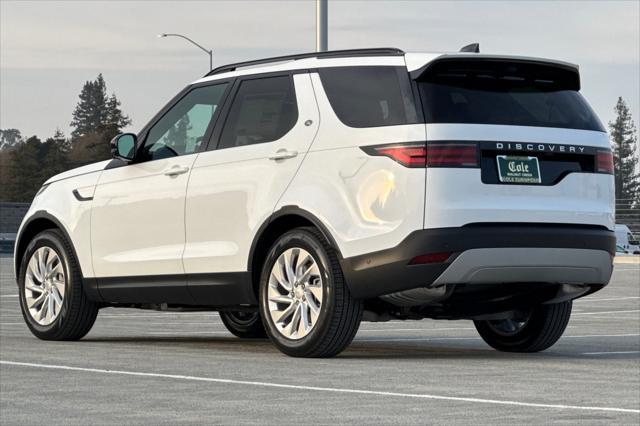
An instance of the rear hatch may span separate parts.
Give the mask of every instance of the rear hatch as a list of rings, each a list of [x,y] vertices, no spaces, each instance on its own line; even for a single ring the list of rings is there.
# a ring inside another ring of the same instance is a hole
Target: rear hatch
[[[478,57],[447,58],[436,60],[412,75],[417,85],[425,116],[427,140],[427,171],[425,228],[455,227],[479,223],[510,222],[584,224],[613,227],[613,197],[612,158],[607,135],[601,123],[579,91],[580,83],[577,68],[567,65],[533,60]]]

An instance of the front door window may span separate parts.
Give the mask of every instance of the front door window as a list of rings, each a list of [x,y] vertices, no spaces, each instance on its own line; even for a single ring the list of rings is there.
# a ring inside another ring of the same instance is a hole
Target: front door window
[[[165,114],[150,130],[144,144],[141,154],[142,161],[146,161],[191,154],[199,151],[206,131],[215,115],[228,83],[214,85],[195,88],[188,93]]]

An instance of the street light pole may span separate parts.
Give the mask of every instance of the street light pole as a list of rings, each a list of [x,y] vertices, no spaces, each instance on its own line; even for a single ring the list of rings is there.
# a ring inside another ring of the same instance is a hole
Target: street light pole
[[[207,49],[205,48],[201,45],[189,38],[185,36],[180,34],[170,33],[163,33],[158,35],[159,38],[169,37],[173,36],[174,37],[179,37],[184,39],[191,43],[208,54],[209,58],[209,70],[213,70],[213,50]]]
[[[323,52],[328,50],[328,36],[327,32],[328,28],[328,0],[316,0],[316,52]]]

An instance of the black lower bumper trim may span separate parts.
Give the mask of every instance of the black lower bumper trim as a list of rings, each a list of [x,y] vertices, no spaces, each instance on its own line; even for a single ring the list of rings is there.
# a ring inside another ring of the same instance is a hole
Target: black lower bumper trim
[[[346,258],[341,261],[342,269],[351,292],[356,298],[369,298],[413,288],[427,286],[434,282],[437,277],[445,271],[455,256],[451,256],[448,263],[438,263],[422,265],[408,265],[409,261],[418,255],[445,252],[460,253],[467,250],[479,248],[506,248],[515,247],[538,248],[568,248],[602,250],[609,252],[611,256],[615,256],[615,233],[603,227],[595,226],[540,224],[486,224],[482,223],[453,228],[426,229],[415,231],[409,235],[396,247],[364,255]]]

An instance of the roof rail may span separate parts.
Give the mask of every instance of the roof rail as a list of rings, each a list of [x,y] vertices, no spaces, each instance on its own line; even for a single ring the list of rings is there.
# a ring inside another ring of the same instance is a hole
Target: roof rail
[[[359,49],[337,50],[321,52],[315,52],[280,56],[256,60],[234,63],[217,67],[206,74],[205,77],[226,72],[234,71],[239,68],[263,64],[296,60],[310,58],[324,58],[341,57],[364,56],[396,56],[403,55],[405,51],[395,48],[368,48],[364,49]]]

